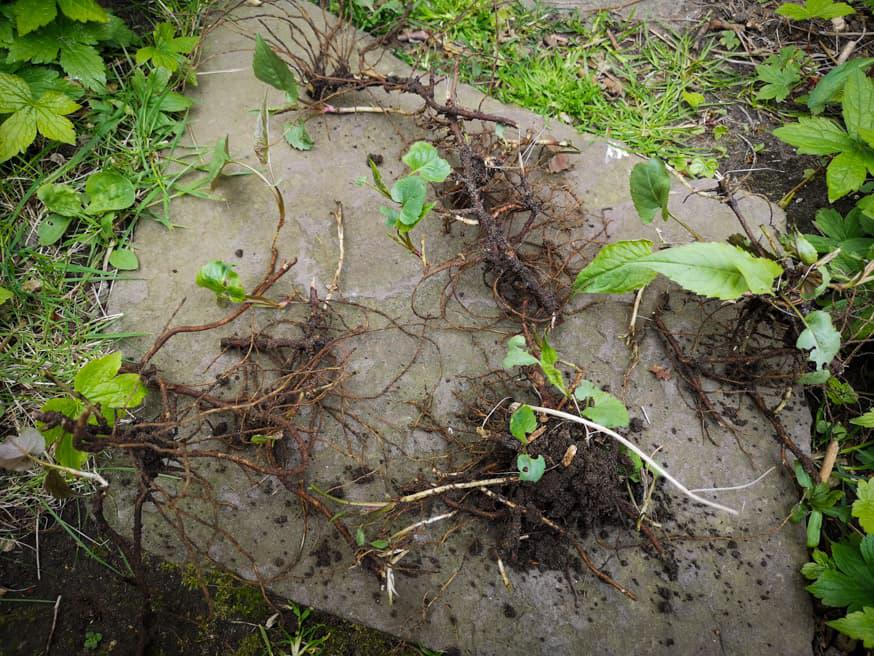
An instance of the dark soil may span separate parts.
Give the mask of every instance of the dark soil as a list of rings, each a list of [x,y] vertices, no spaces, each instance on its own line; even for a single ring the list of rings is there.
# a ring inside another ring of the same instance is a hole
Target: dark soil
[[[0,555],[0,656],[121,654],[135,654],[143,598],[140,590],[78,548],[59,525],[39,533],[40,578],[37,573],[33,536],[24,548]],[[150,639],[146,654],[168,656],[242,656],[266,653],[257,628],[278,610],[282,610],[280,625],[293,634],[296,628],[295,616],[275,602],[275,609],[259,591],[224,574],[210,572],[199,578],[194,570],[151,561],[146,572],[151,585],[154,614],[150,623]],[[321,656],[410,656],[421,652],[387,635],[320,613],[312,613],[306,624],[325,626],[318,636],[329,632],[331,636],[320,652]],[[126,571],[118,556],[99,548],[98,555],[120,571]],[[92,649],[86,648],[86,640],[99,634],[99,641]],[[269,632],[275,644],[281,634],[279,624]],[[60,595],[56,624],[52,634],[55,602]],[[80,527],[87,535],[96,535],[94,528],[87,525]],[[206,585],[211,597],[208,604],[200,585]],[[66,512],[72,521],[76,513],[71,505]],[[46,650],[50,633],[50,648]]]

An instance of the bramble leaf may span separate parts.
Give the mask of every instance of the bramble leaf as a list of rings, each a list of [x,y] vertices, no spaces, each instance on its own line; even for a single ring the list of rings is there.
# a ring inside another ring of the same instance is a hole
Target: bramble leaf
[[[865,181],[867,174],[866,161],[862,152],[855,148],[850,148],[834,157],[828,165],[826,175],[829,202],[834,202],[846,195],[859,189]]]
[[[299,94],[298,87],[294,75],[286,62],[275,53],[259,34],[256,34],[255,50],[253,60],[253,70],[256,78],[285,93],[288,100],[292,103],[298,102]]]
[[[94,0],[56,0],[61,11],[68,17],[74,20],[82,22],[87,22],[91,21],[103,23],[108,22],[110,17],[104,9]]]
[[[820,114],[829,102],[833,102],[838,94],[842,89],[849,75],[856,70],[864,71],[874,64],[874,58],[856,58],[848,61],[830,70],[820,81],[808,97],[807,105],[813,114]]]
[[[781,5],[776,11],[777,14],[793,20],[833,19],[855,13],[855,9],[843,2],[834,2],[834,0],[805,0],[803,5],[787,2]]]
[[[410,168],[412,174],[417,174],[429,182],[443,182],[451,172],[451,168],[448,162],[440,157],[436,148],[428,142],[418,141],[412,145],[401,160]]]
[[[656,277],[656,273],[636,265],[644,257],[652,253],[652,242],[645,240],[634,241],[618,241],[602,248],[592,262],[579,272],[573,284],[573,292],[578,293],[623,293],[644,287]]]
[[[503,368],[510,369],[516,366],[525,366],[536,365],[539,361],[527,351],[525,337],[522,335],[517,335],[510,338],[507,343],[507,353],[502,363]]]
[[[517,457],[517,468],[520,474],[519,478],[523,481],[536,482],[541,479],[545,471],[545,462],[544,457],[540,455],[534,458],[524,453],[520,453]]]
[[[821,369],[831,361],[840,349],[840,333],[834,329],[830,315],[824,311],[818,310],[810,313],[804,318],[806,327],[798,337],[796,347],[802,351],[811,350],[807,358],[816,364],[817,369]]]
[[[231,266],[219,260],[215,260],[208,263],[201,268],[196,277],[196,284],[212,291],[221,299],[227,299],[236,303],[243,302],[246,298],[246,293],[238,275]]]
[[[862,640],[865,649],[874,648],[874,607],[865,607],[862,610],[850,613],[843,618],[826,622],[827,625],[856,640]]]
[[[18,34],[23,36],[30,32],[50,23],[57,17],[56,0],[17,0],[13,6],[12,10],[15,16]]]
[[[874,80],[869,79],[860,69],[854,69],[848,76],[844,88],[842,103],[843,116],[847,131],[851,137],[859,138],[860,132],[874,130]]]
[[[829,119],[821,117],[800,117],[797,123],[790,123],[774,130],[773,134],[782,141],[796,148],[799,154],[822,155],[829,155],[852,149],[855,145],[849,135],[836,123]]]
[[[528,435],[536,429],[537,425],[537,421],[534,413],[531,407],[527,405],[521,405],[511,416],[509,426],[511,434],[525,446],[528,442]]]
[[[663,161],[653,158],[646,162],[635,165],[630,176],[630,191],[633,203],[643,223],[647,224],[651,223],[657,213],[661,212],[663,219],[668,221],[669,213],[667,208],[671,184],[669,173]]]

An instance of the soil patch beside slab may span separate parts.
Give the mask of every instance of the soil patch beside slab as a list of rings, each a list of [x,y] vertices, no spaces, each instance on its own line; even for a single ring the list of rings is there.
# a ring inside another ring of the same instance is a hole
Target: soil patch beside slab
[[[260,309],[218,330],[174,336],[152,361],[167,378],[206,389],[247,390],[263,384],[243,370],[222,374],[239,356],[221,350],[219,339],[259,330],[271,338],[298,338],[306,325],[310,284],[323,300],[338,263],[336,202],[343,206],[344,258],[340,282],[323,329],[344,372],[342,396],[326,404],[315,425],[308,416],[292,417],[312,447],[305,479],[364,540],[354,552],[324,518],[303,510],[293,491],[272,476],[257,476],[228,462],[205,461],[162,482],[163,498],[145,504],[146,544],[155,554],[175,560],[212,561],[283,596],[433,647],[469,654],[627,653],[682,654],[811,653],[812,622],[799,568],[807,556],[796,527],[780,527],[795,498],[770,427],[740,396],[709,388],[711,400],[734,416],[732,430],[709,424],[706,434],[681,376],[656,377],[648,368],[672,365],[649,321],[664,286],[655,285],[643,296],[638,366],[628,370],[631,297],[575,297],[549,337],[560,354],[584,370],[586,378],[624,399],[633,419],[633,439],[693,488],[731,486],[751,481],[776,464],[779,468],[754,487],[719,494],[719,501],[742,510],[738,517],[718,514],[665,491],[656,491],[650,515],[662,554],[621,510],[626,498],[611,488],[624,462],[612,444],[554,422],[540,447],[552,465],[573,444],[579,451],[571,466],[589,492],[603,481],[604,494],[574,498],[577,480],[547,473],[537,489],[495,489],[521,508],[508,523],[482,516],[512,507],[486,507],[480,493],[425,500],[402,515],[366,513],[348,502],[378,502],[454,480],[481,452],[507,450],[506,403],[489,417],[480,411],[500,406],[502,389],[516,401],[538,402],[523,378],[505,375],[491,382],[518,325],[501,317],[479,267],[458,271],[449,298],[439,275],[423,280],[421,262],[385,237],[378,193],[352,184],[368,172],[368,156],[382,155],[382,178],[393,181],[405,173],[401,158],[411,143],[430,137],[407,115],[361,113],[312,117],[306,125],[316,144],[310,152],[295,151],[279,140],[285,116],[271,118],[271,167],[286,201],[287,219],[277,241],[282,257],[298,261],[269,294],[299,299],[281,310]],[[127,355],[143,353],[172,317],[175,325],[216,321],[228,312],[193,282],[201,265],[216,258],[234,264],[248,290],[261,277],[269,258],[276,217],[271,193],[253,176],[222,177],[215,189],[224,203],[185,198],[174,201],[172,232],[153,222],[140,225],[135,246],[142,266],[135,279],[116,283],[110,309],[124,313],[121,330],[149,333],[126,344]],[[588,138],[520,109],[503,106],[462,85],[458,103],[513,118],[526,131],[571,141],[578,149],[567,170],[544,179],[556,241],[579,243],[577,269],[606,241],[635,238],[687,240],[672,224],[641,226],[628,196],[628,174],[638,160],[613,143]],[[190,141],[207,146],[228,134],[232,155],[257,167],[250,144],[264,87],[251,73],[252,30],[264,30],[252,21],[226,25],[211,33],[205,44]],[[707,237],[723,238],[737,229],[725,205],[677,181],[671,196],[671,210]],[[429,216],[413,233],[424,240],[432,267],[463,254],[477,235],[477,226]],[[665,320],[673,331],[698,344],[704,317],[715,327],[726,309],[674,292]],[[404,531],[393,580],[398,596],[389,607],[385,589],[362,565],[371,539]],[[180,439],[200,429],[201,442],[272,462],[275,449],[246,447],[218,412],[208,421],[181,428]],[[536,513],[548,513],[578,539],[598,569],[620,582],[638,600],[632,601],[579,566],[572,546],[544,530]],[[418,99],[370,91],[342,97],[344,106],[382,105],[415,111]],[[793,397],[780,415],[798,443],[806,446],[810,413]],[[752,196],[740,201],[752,224],[779,225],[783,214]],[[106,505],[120,528],[130,525],[133,490],[120,489]],[[249,9],[278,34],[286,29],[264,8]],[[385,54],[377,66],[403,75],[407,67]],[[475,502],[480,515],[448,506]],[[268,103],[277,107],[284,99],[271,91]]]

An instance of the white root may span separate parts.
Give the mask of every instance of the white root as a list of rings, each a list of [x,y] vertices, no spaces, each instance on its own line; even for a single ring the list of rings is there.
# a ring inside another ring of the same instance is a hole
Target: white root
[[[606,427],[576,415],[548,408],[536,406],[530,406],[535,413],[542,413],[580,424],[609,436],[636,454],[655,471],[684,494],[696,502],[734,515],[738,514],[737,510],[706,499],[696,494],[672,476],[660,465],[625,437]],[[510,407],[514,410],[521,405],[517,403]]]

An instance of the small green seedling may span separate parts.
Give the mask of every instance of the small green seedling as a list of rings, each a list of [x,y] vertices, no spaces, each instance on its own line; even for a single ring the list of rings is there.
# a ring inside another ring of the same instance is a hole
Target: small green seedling
[[[135,57],[138,66],[150,61],[155,67],[162,67],[174,73],[186,60],[186,55],[192,52],[197,45],[199,38],[194,36],[184,37],[177,37],[173,26],[168,23],[158,23],[153,30],[153,45],[141,48],[137,52]]]
[[[526,451],[529,441],[528,436],[537,428],[537,421],[531,406],[522,405],[512,413],[510,420],[510,430],[514,437],[522,443],[523,451],[517,455],[517,467],[521,481],[538,482],[545,472],[545,459],[541,454],[535,458],[531,457]]]
[[[97,650],[99,646],[103,639],[102,634],[98,632],[86,631],[84,643],[84,647],[86,650],[93,651]]]
[[[804,491],[803,496],[793,510],[791,520],[796,523],[806,520],[807,547],[812,548],[818,547],[821,537],[821,530],[824,515],[837,518],[844,523],[849,522],[850,510],[847,506],[835,506],[844,496],[842,490],[831,490],[826,483],[814,483],[811,478],[803,469],[799,461],[795,461],[794,466],[796,480]]]
[[[373,181],[373,188],[395,205],[388,207],[380,207],[380,211],[386,218],[386,225],[396,231],[392,239],[418,257],[424,257],[413,244],[409,234],[428,214],[436,203],[426,203],[427,183],[439,183],[445,181],[451,172],[451,168],[447,161],[440,157],[435,147],[427,142],[420,141],[413,144],[402,159],[409,169],[411,174],[396,181],[390,189],[386,186],[378,169],[373,161],[369,160]],[[366,178],[361,178],[356,182],[360,185],[366,184]]]
[[[213,291],[219,303],[251,303],[256,305],[274,308],[284,307],[284,302],[277,303],[262,296],[250,295],[245,291],[238,273],[234,270],[233,266],[220,260],[215,260],[203,265],[197,275],[195,281],[198,286]]]
[[[390,542],[385,539],[380,539],[368,541],[363,527],[359,526],[356,530],[355,539],[358,546],[362,547],[368,544],[375,549],[380,550],[384,550],[389,546]]]

